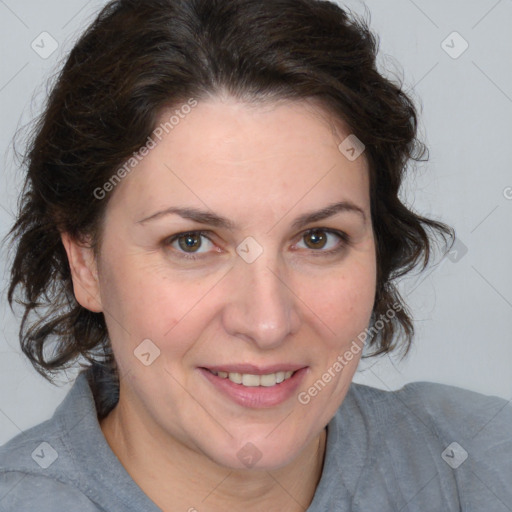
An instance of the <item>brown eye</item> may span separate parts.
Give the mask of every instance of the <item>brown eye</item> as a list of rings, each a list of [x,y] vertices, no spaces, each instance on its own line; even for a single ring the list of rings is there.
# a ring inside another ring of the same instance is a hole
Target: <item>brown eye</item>
[[[194,252],[201,247],[202,243],[202,235],[198,233],[188,233],[186,234],[180,235],[177,239],[180,247],[183,251],[188,252]]]
[[[327,256],[339,252],[348,246],[350,242],[350,237],[345,233],[340,231],[323,228],[316,228],[307,231],[302,236],[302,238],[298,245],[301,249],[310,250],[310,253],[316,256],[326,255]],[[300,244],[304,244],[302,248]]]
[[[165,240],[164,245],[173,249],[172,250],[171,255],[178,257],[189,259],[205,258],[212,255],[211,253],[216,252],[214,243],[211,240],[206,232],[197,231],[199,232],[189,232],[179,233]]]
[[[304,235],[304,239],[307,246],[312,249],[320,249],[324,248],[327,242],[327,237],[325,232],[321,230],[315,230],[309,232]]]

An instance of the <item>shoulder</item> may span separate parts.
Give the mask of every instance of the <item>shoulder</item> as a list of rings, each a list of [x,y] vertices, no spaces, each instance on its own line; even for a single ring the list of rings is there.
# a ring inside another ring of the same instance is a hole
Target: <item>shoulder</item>
[[[99,512],[99,510],[85,495],[72,485],[41,474],[28,473],[16,470],[1,470],[0,475],[0,511],[5,512],[16,512],[34,510],[41,512],[67,512],[71,510],[78,510],[82,512]]]
[[[51,422],[46,422],[16,437],[0,448],[0,511],[13,512],[21,510],[37,510],[41,512],[53,512],[73,510],[79,510],[85,512],[97,512],[97,508],[93,504],[79,489],[79,480],[71,457],[66,447]]]
[[[415,499],[423,499],[427,510],[442,497],[445,510],[459,510],[459,506],[480,506],[483,511],[490,502],[497,504],[495,510],[505,510],[501,503],[512,503],[512,490],[510,486],[512,479],[512,403],[500,397],[486,395],[452,386],[427,382],[414,382],[394,391],[386,391],[353,383],[346,398],[348,404],[343,404],[336,416],[338,430],[357,436],[359,448],[364,451],[367,482],[373,482],[374,487],[367,489],[368,496],[376,493],[375,482],[377,478],[385,478],[387,487],[405,495],[419,491],[427,481],[428,485]]]
[[[512,407],[509,401],[493,396],[489,396],[452,386],[425,382],[407,384],[397,391],[387,391],[359,384],[352,383],[343,403],[329,424],[325,475],[320,501],[325,511],[334,503],[331,493],[339,501],[343,488],[349,494],[348,503],[357,504],[357,510],[374,510],[379,502],[379,510],[443,510],[453,512],[461,510],[508,510],[504,504],[512,503],[512,463]]]
[[[512,425],[512,402],[499,397],[486,395],[458,387],[430,382],[415,382],[404,385],[401,389],[394,391],[386,391],[354,383],[351,387],[351,391],[354,401],[363,412],[377,412],[382,420],[393,421],[400,417],[401,423],[405,422],[409,424],[422,423],[427,427],[433,428],[440,434],[447,434],[454,431],[463,436],[474,436],[485,429],[490,434],[494,436],[510,437]]]
[[[81,477],[74,460],[73,451],[64,432],[64,426],[61,420],[61,415],[56,413],[53,418],[23,432],[0,447],[0,511],[11,512],[23,510],[33,510],[53,512],[73,510],[88,512],[97,512],[98,510],[90,500],[81,492]]]
[[[359,404],[370,403],[379,406],[384,406],[391,416],[409,411],[412,416],[410,421],[418,421],[425,420],[441,429],[455,428],[464,430],[469,434],[472,428],[481,428],[488,424],[495,431],[506,429],[510,431],[512,424],[512,403],[500,397],[487,395],[458,387],[432,382],[412,382],[395,391],[387,391],[358,384],[353,384],[354,395],[359,398]]]

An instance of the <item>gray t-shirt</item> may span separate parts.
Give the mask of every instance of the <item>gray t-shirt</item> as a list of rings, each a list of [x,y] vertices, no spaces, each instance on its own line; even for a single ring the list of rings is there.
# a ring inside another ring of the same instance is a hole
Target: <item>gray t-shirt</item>
[[[512,512],[512,405],[505,400],[439,384],[419,382],[406,385],[401,390],[390,392],[352,383],[347,396],[328,426],[326,452],[322,476],[308,512],[413,512]],[[4,512],[156,512],[160,510],[133,481],[109,447],[100,429],[93,395],[85,374],[81,374],[51,419],[16,437],[0,449],[0,510]],[[202,512],[201,497],[197,497],[197,503],[190,506]]]

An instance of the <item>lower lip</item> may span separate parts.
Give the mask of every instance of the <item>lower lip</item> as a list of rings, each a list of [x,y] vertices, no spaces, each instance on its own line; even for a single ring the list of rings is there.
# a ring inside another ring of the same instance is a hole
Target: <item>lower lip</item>
[[[205,368],[199,368],[199,370],[205,377],[211,383],[221,392],[239,405],[250,408],[270,408],[281,404],[295,395],[307,371],[307,368],[303,368],[297,371],[288,379],[279,384],[269,387],[257,386],[259,387],[248,387],[233,382],[227,378],[222,378],[215,375]]]

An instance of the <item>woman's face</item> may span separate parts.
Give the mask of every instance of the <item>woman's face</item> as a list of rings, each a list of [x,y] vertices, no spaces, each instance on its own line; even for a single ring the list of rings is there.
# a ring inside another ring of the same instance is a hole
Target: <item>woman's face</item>
[[[317,105],[303,101],[251,106],[228,99],[198,103],[158,142],[117,187],[107,207],[99,265],[97,297],[105,317],[121,377],[121,402],[125,410],[131,411],[153,436],[172,439],[226,467],[278,468],[292,461],[323,429],[342,402],[359,361],[360,353],[342,364],[339,360],[368,325],[374,300],[376,280],[376,256],[371,222],[368,169],[364,156],[349,160],[337,147],[349,134],[339,122],[334,132]],[[161,116],[164,123],[174,111]]]

